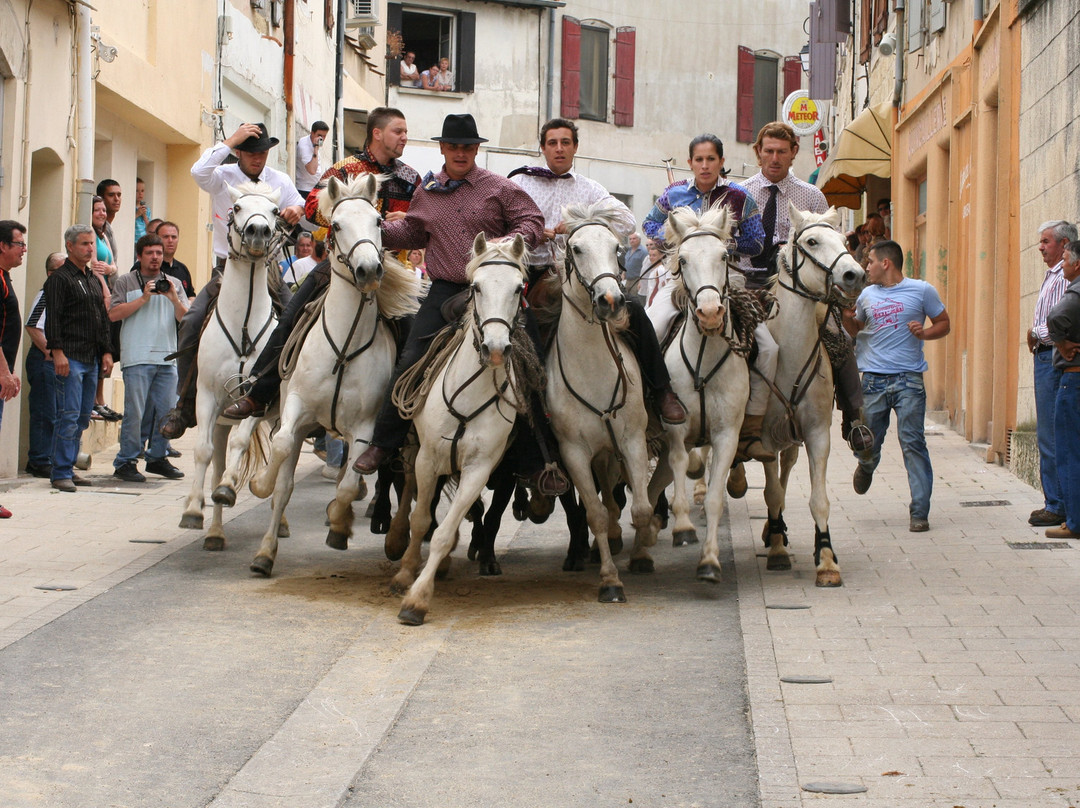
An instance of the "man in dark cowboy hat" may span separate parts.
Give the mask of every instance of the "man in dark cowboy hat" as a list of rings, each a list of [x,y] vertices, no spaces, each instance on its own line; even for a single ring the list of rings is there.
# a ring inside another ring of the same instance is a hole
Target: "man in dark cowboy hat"
[[[441,171],[424,176],[405,217],[383,224],[383,245],[389,249],[426,248],[426,268],[432,281],[429,293],[416,315],[410,334],[400,355],[369,446],[354,463],[354,470],[370,475],[403,444],[410,426],[390,400],[390,390],[400,374],[423,356],[435,334],[446,324],[441,310],[444,302],[467,287],[465,269],[475,235],[482,231],[490,240],[520,234],[531,248],[542,241],[544,224],[543,216],[527,193],[507,178],[476,166],[479,144],[487,140],[479,136],[474,119],[470,114],[452,114],[445,117],[441,137],[437,137],[445,163]],[[528,429],[521,429],[513,451],[523,472],[535,486],[543,467],[543,459],[534,434]],[[565,491],[564,476],[554,487]],[[562,493],[551,489],[543,493]]]
[[[193,166],[191,173],[199,187],[211,194],[214,223],[214,251],[216,260],[212,277],[200,293],[182,320],[177,344],[178,405],[168,413],[160,430],[169,439],[178,438],[188,428],[195,425],[196,364],[198,343],[203,323],[211,305],[220,291],[221,273],[228,255],[228,216],[233,203],[226,185],[235,187],[247,182],[262,182],[281,192],[280,215],[288,224],[295,225],[303,214],[304,202],[288,174],[266,166],[268,151],[280,141],[270,136],[264,123],[243,123],[231,137],[207,150]],[[234,149],[238,162],[226,165],[225,160]],[[277,301],[282,308],[288,303],[286,299]]]

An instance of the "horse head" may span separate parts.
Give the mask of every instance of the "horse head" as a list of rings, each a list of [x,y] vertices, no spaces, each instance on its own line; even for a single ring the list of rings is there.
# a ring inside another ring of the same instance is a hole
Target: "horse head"
[[[481,360],[490,368],[505,365],[511,350],[511,335],[514,322],[521,308],[523,288],[527,273],[526,259],[527,249],[520,233],[510,240],[489,243],[482,231],[474,239],[471,257],[465,271],[471,286],[471,312],[477,335]]]
[[[847,300],[855,300],[866,284],[866,272],[848,250],[845,237],[841,231],[839,214],[833,207],[823,214],[801,211],[789,202],[789,213],[792,230],[784,254],[787,265],[785,269],[792,277],[793,287],[799,294],[824,302],[832,296],[834,289]],[[805,273],[808,264],[821,271]]]
[[[691,311],[700,330],[707,335],[718,334],[723,327],[725,320],[724,294],[727,286],[727,270],[728,246],[733,225],[730,212],[721,203],[699,214],[687,207],[672,209],[667,221],[667,231],[672,238],[674,259],[671,274],[680,280],[689,302]]]
[[[569,283],[571,277],[575,278],[589,295],[594,313],[601,320],[615,320],[620,318],[625,310],[626,300],[621,282],[620,249],[619,239],[612,227],[616,220],[616,214],[604,208],[603,201],[592,205],[570,205],[563,210],[563,219],[567,232],[564,261],[566,278],[564,282]]]
[[[376,207],[377,193],[384,179],[378,175],[365,173],[352,178],[347,184],[332,176],[327,185],[319,194],[319,211],[328,223],[328,252],[339,273],[343,272],[361,292],[371,292],[377,289],[383,276],[383,254],[380,224],[383,218]]]
[[[255,261],[266,258],[276,249],[277,222],[281,192],[263,182],[249,182],[236,187],[226,185],[233,203],[228,222],[228,235],[230,254],[234,257],[246,260]]]

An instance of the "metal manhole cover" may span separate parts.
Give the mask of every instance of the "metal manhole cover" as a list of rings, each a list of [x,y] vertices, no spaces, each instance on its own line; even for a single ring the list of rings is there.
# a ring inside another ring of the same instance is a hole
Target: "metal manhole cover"
[[[986,500],[984,501],[964,501],[960,502],[960,507],[984,507],[1007,506],[1011,505],[1011,502],[1004,500]]]
[[[1072,546],[1066,542],[1062,541],[1046,542],[1032,541],[1030,542],[1007,542],[1008,546],[1013,549],[1020,550],[1043,550],[1072,549]]]
[[[72,591],[77,590],[78,587],[71,585],[57,584],[55,585],[39,585],[34,587],[35,589],[47,591]]]
[[[827,782],[816,782],[812,783],[807,783],[801,786],[804,791],[831,794],[850,794],[863,793],[867,791],[867,787],[856,784],[851,784]]]

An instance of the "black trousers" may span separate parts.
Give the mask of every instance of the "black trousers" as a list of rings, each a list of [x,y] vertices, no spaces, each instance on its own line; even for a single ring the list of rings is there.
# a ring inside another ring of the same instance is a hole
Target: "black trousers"
[[[281,382],[279,367],[279,361],[282,350],[305,307],[329,282],[319,273],[313,271],[308,273],[285,309],[263,350],[253,366],[252,372],[257,378],[249,394],[255,401],[264,406],[271,404],[278,394]]]

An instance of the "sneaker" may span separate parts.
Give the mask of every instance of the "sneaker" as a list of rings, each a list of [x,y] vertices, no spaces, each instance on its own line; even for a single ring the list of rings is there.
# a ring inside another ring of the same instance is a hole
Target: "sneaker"
[[[12,512],[4,506],[0,505],[0,519],[4,519],[11,518]]]
[[[1033,526],[1051,527],[1055,527],[1064,523],[1065,519],[1064,515],[1058,514],[1043,508],[1034,511],[1029,515],[1028,523]]]
[[[165,457],[158,459],[154,459],[148,460],[145,466],[145,472],[159,475],[171,479],[179,479],[184,477],[184,473],[171,464]]]
[[[129,482],[142,483],[146,481],[146,477],[138,471],[135,461],[128,461],[114,470],[114,476],[124,481]]]
[[[909,528],[909,532],[925,532],[929,530],[929,523],[927,519],[913,518],[910,519]]]
[[[857,494],[862,495],[866,493],[871,486],[873,477],[873,471],[867,471],[860,463],[857,467],[853,477],[853,488]]]
[[[1045,532],[1046,538],[1059,539],[1080,539],[1080,534],[1069,529],[1067,524],[1063,523],[1057,526],[1048,528]]]

